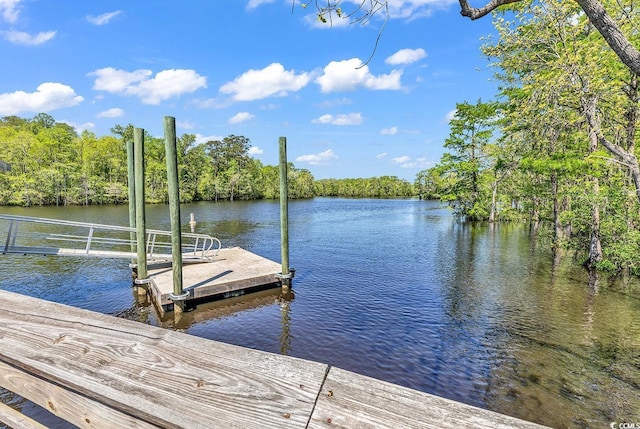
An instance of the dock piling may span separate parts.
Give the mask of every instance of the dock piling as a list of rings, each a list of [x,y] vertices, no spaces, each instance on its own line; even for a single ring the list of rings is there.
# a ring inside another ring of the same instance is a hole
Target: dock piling
[[[172,259],[173,279],[173,293],[170,297],[174,303],[174,311],[181,313],[184,311],[187,297],[189,293],[183,293],[182,258],[181,222],[179,188],[179,181],[177,159],[177,150],[175,121],[175,117],[165,116],[164,121],[165,149],[166,153],[167,175],[171,230]]]
[[[143,285],[148,283],[146,251],[146,223],[145,200],[145,179],[144,156],[144,129],[138,128],[134,128],[134,154],[135,198],[136,235],[137,247],[137,277],[134,282],[137,285]]]
[[[291,287],[291,281],[293,277],[294,270],[291,270],[289,266],[289,246],[288,223],[288,182],[287,169],[288,171],[286,148],[286,137],[279,137],[279,159],[280,193],[281,246],[282,272],[277,276],[281,279],[282,291],[284,294],[288,293]]]
[[[129,223],[129,228],[136,229],[136,209],[135,186],[135,168],[134,143],[131,139],[126,141],[127,157],[128,187],[128,201]],[[132,230],[130,233],[130,249],[132,254],[136,254],[136,233]],[[140,296],[146,294],[146,288],[134,284],[134,293]],[[131,263],[132,265],[136,264],[136,258],[132,258]]]

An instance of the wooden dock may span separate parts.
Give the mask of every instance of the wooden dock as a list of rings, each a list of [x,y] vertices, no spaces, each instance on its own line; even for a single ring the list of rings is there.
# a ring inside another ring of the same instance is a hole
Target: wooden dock
[[[332,428],[505,428],[538,428],[542,426],[398,386],[319,363],[216,342],[182,333],[0,290],[0,386],[21,395],[80,428]],[[44,426],[0,403],[0,421],[17,428]]]
[[[276,275],[281,272],[281,265],[277,263],[238,247],[222,248],[212,262],[205,263],[184,265],[182,270],[183,276],[183,291],[189,293],[188,300],[200,301],[208,299],[226,298],[239,295],[257,288],[266,287],[280,287],[280,281]],[[150,296],[161,313],[171,309],[173,303],[169,297],[173,290],[173,273],[170,265],[166,264],[159,267],[149,266],[148,274],[151,282],[148,289]]]

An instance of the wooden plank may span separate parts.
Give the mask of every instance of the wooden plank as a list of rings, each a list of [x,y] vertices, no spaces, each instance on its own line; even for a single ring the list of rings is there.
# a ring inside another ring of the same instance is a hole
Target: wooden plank
[[[143,429],[156,428],[158,427],[142,421],[78,394],[39,378],[33,376],[0,361],[0,386],[21,396],[40,406],[55,415],[79,427],[87,427],[99,429],[132,429],[136,428]]]
[[[34,376],[48,379],[66,389],[135,416],[149,423],[164,427],[215,428],[252,427],[278,428],[305,427],[327,370],[327,365],[216,342],[181,333],[7,292],[0,291],[0,361]]]
[[[10,427],[24,429],[47,429],[45,426],[14,409],[4,404],[0,403],[0,423],[4,423]]]
[[[402,428],[446,429],[473,428],[500,429],[527,429],[544,428],[539,425],[438,397],[378,380],[341,369],[332,366],[318,398],[317,404],[310,421],[309,428],[387,428],[391,429]]]

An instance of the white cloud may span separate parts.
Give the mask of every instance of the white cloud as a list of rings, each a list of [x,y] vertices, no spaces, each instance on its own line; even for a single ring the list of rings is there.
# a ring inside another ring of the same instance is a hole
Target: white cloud
[[[453,0],[389,0],[388,2],[389,16],[393,19],[408,19],[412,20],[421,17],[430,16],[435,10],[448,10],[453,4],[457,5],[459,1]]]
[[[376,154],[376,158],[380,159],[384,158],[389,154],[385,152],[386,153],[381,153],[377,155]]]
[[[6,22],[13,23],[17,22],[19,11],[19,5],[22,0],[0,0],[0,12],[3,18]]]
[[[264,153],[264,150],[258,147],[254,146],[253,146],[249,149],[248,154],[251,155],[259,155]]]
[[[202,144],[211,141],[222,141],[223,137],[214,135],[209,136],[205,136],[201,134],[197,133],[195,134],[196,138],[196,144]]]
[[[408,156],[397,157],[392,159],[392,162],[399,164],[401,168],[419,168],[423,169],[432,167],[434,164],[434,162],[428,160],[427,158],[423,157],[416,158],[415,160]]]
[[[113,118],[120,117],[124,116],[124,110],[120,108],[111,108],[109,109],[104,111],[97,114],[97,117],[102,118]]]
[[[230,104],[228,100],[224,100],[217,98],[209,98],[207,99],[195,99],[192,101],[193,105],[199,108],[204,109],[216,108],[217,109],[228,107]]]
[[[256,116],[248,112],[239,112],[228,120],[229,125],[230,124],[236,124],[247,121],[254,118]]]
[[[72,87],[59,83],[47,82],[38,86],[36,92],[31,93],[27,93],[23,91],[18,91],[11,93],[0,94],[0,115],[16,115],[23,112],[47,112],[61,108],[75,106],[83,101],[83,97],[76,94]]]
[[[271,96],[283,96],[287,95],[289,91],[298,91],[309,83],[310,78],[308,73],[303,73],[296,75],[295,70],[285,71],[283,66],[278,63],[273,63],[268,66],[260,70],[251,69],[232,81],[227,83],[220,87],[220,92],[227,94],[232,94],[232,98],[237,101],[247,101],[261,99]]]
[[[328,114],[323,115],[318,118],[312,120],[313,123],[327,124],[338,125],[342,126],[345,125],[358,125],[363,122],[363,118],[361,113],[352,113],[348,114],[340,114],[336,115]]]
[[[398,130],[398,128],[396,127],[391,127],[389,128],[385,128],[380,131],[382,135],[393,135],[397,134]]]
[[[330,109],[337,106],[348,105],[352,104],[352,100],[348,98],[344,97],[340,99],[329,100],[325,100],[318,104],[317,107],[324,109]]]
[[[399,65],[410,64],[420,60],[426,57],[427,55],[426,51],[421,48],[416,49],[402,49],[398,51],[392,55],[386,58],[385,63],[392,65]]]
[[[187,93],[191,93],[201,88],[207,88],[207,78],[200,75],[193,70],[183,69],[171,69],[158,72],[155,77],[151,77],[153,71],[141,69],[132,72],[106,67],[87,74],[91,76],[97,76],[92,89],[100,90],[122,95],[138,96],[144,104],[158,105],[161,101]]]
[[[176,118],[176,127],[179,128],[188,130],[196,128],[195,127],[195,125],[189,121],[183,120],[184,121],[178,120]]]
[[[270,4],[275,2],[277,0],[249,0],[246,7],[247,10],[251,10],[255,9],[264,4]]]
[[[351,91],[361,87],[373,90],[397,90],[402,88],[400,80],[402,74],[402,70],[394,70],[387,74],[376,76],[371,74],[367,65],[362,66],[362,61],[356,57],[348,60],[330,62],[323,70],[323,74],[314,81],[320,85],[322,93],[327,93],[337,91]]]
[[[443,119],[443,122],[448,123],[454,118],[457,111],[457,109],[454,109],[448,112],[447,113]]]
[[[109,23],[110,20],[119,15],[122,13],[119,9],[117,11],[105,13],[97,16],[94,16],[90,15],[86,16],[87,21],[95,25],[103,25]]]
[[[12,43],[29,46],[34,46],[42,44],[52,39],[56,36],[56,31],[50,31],[37,33],[36,35],[30,35],[29,33],[17,31],[7,31],[2,34],[6,40]]]
[[[312,165],[326,165],[332,160],[338,158],[331,149],[325,151],[317,154],[304,155],[300,156],[295,159],[296,162],[306,162]]]
[[[91,122],[87,122],[82,124],[78,124],[71,121],[68,121],[63,119],[57,122],[65,123],[72,127],[76,130],[76,132],[80,134],[84,131],[91,131],[95,126],[95,124]]]
[[[400,156],[402,157],[397,157],[392,159],[393,162],[396,163],[405,163],[411,160],[412,159],[408,156]]]

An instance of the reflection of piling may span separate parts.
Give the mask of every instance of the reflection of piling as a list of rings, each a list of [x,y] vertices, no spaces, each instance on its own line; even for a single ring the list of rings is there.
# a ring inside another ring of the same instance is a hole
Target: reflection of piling
[[[134,128],[134,150],[135,202],[136,233],[137,247],[137,277],[134,284],[142,285],[149,283],[147,271],[146,246],[146,223],[145,200],[145,186],[144,149],[144,130],[139,128]]]
[[[174,304],[174,311],[181,314],[185,308],[185,301],[189,293],[183,293],[182,258],[182,247],[180,206],[176,140],[175,122],[175,118],[167,116],[164,120],[165,146],[166,156],[168,189],[171,229],[172,264],[173,270],[173,294],[169,295]]]
[[[289,290],[287,292],[281,294],[279,299],[281,312],[281,321],[282,329],[280,337],[280,355],[287,355],[291,348],[291,334],[290,330],[291,326],[291,322],[290,305],[294,298],[293,291]]]
[[[281,229],[281,249],[282,271],[278,276],[281,281],[283,293],[287,293],[291,286],[291,282],[295,270],[290,270],[289,263],[289,247],[288,224],[288,185],[287,170],[286,137],[279,137],[279,159],[280,193],[280,207]]]
[[[196,227],[196,222],[194,213],[190,213],[190,222],[189,222],[191,233],[195,233]]]

